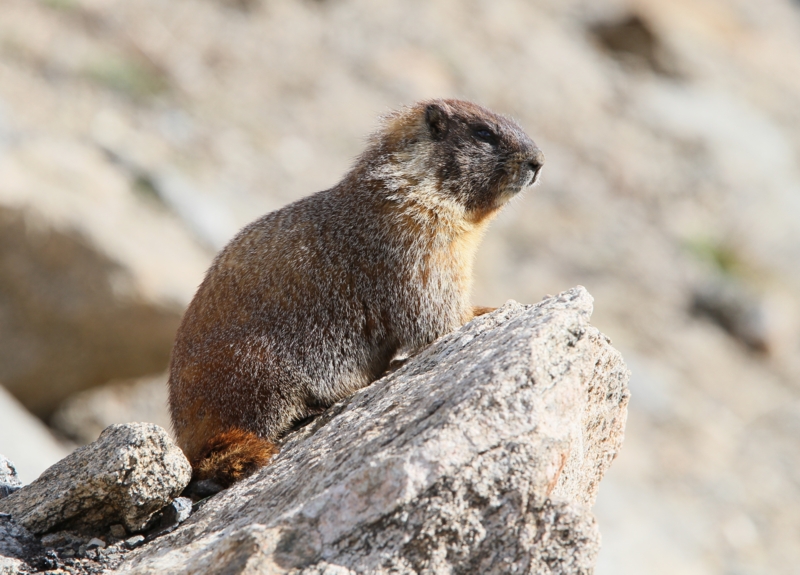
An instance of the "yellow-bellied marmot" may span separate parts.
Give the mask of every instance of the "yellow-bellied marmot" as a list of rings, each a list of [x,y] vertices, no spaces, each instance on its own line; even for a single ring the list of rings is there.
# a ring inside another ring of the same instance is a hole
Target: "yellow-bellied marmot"
[[[509,199],[538,178],[544,159],[540,150],[516,123],[474,104],[456,100],[430,100],[389,114],[351,170],[339,184],[266,215],[244,228],[216,258],[183,318],[174,347],[169,377],[170,408],[177,439],[193,466],[195,480],[209,479],[224,487],[252,473],[275,453],[274,441],[296,422],[321,411],[380,377],[397,353],[415,351],[489,309],[469,305],[473,256],[488,222]]]

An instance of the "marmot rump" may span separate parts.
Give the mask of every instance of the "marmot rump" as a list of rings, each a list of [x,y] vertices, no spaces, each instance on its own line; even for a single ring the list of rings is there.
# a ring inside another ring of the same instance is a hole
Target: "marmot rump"
[[[266,215],[244,228],[215,259],[183,319],[174,344],[169,381],[170,408],[177,440],[193,466],[195,480],[210,479],[224,488],[267,463],[276,450],[274,442],[295,423],[320,412],[380,377],[398,353],[412,353],[489,309],[471,307],[469,300],[474,253],[489,221],[508,200],[537,179],[544,161],[541,151],[516,123],[472,103],[455,100],[430,100],[391,113],[369,141],[367,149],[339,184]]]

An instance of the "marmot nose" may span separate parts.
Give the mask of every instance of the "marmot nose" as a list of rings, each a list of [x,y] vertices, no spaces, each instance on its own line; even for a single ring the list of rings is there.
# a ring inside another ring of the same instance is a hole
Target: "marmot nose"
[[[535,183],[538,178],[544,163],[544,156],[542,152],[538,148],[534,150],[531,158],[528,163],[528,166],[532,173],[532,179],[531,184]]]

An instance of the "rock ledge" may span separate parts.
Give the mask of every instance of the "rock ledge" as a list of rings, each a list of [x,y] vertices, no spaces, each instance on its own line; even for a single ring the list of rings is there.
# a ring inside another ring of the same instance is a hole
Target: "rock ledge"
[[[581,286],[531,306],[511,302],[436,342],[397,371],[381,379],[287,438],[274,462],[249,479],[206,502],[181,528],[129,554],[118,573],[287,573],[307,575],[454,573],[592,573],[600,536],[591,509],[600,481],[622,443],[628,398],[628,370],[608,339],[589,325],[593,298]]]

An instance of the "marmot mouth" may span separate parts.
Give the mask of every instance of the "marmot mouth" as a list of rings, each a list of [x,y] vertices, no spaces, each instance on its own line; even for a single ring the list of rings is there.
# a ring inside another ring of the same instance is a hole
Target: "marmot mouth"
[[[541,174],[541,165],[534,167],[532,163],[520,165],[520,171],[516,178],[508,183],[505,187],[499,198],[499,205],[502,205],[525,189],[532,186],[538,182]]]
[[[529,165],[525,166],[522,166],[517,181],[509,186],[509,190],[513,190],[513,193],[518,193],[526,188],[535,185],[539,180],[542,169],[541,166],[535,167]]]
[[[506,193],[515,194],[523,189],[538,183],[544,163],[544,156],[536,147],[530,155],[518,158],[512,165],[511,169],[507,172],[510,179],[515,180],[510,183],[507,188]]]
[[[544,156],[540,150],[536,149],[532,159],[527,162],[526,166],[529,176],[530,176],[525,186],[528,186],[537,183],[543,167],[544,161]]]
[[[540,165],[538,168],[530,172],[529,171],[529,176],[524,186],[525,187],[531,186],[537,183],[539,179],[542,169]]]
[[[533,146],[527,150],[525,154],[519,157],[519,179],[522,188],[530,186],[536,183],[539,179],[544,163],[544,155],[537,147]]]

